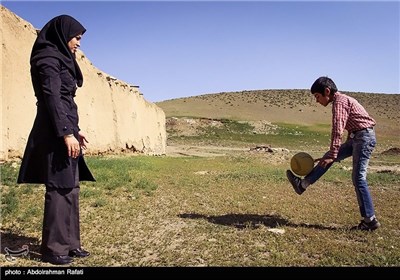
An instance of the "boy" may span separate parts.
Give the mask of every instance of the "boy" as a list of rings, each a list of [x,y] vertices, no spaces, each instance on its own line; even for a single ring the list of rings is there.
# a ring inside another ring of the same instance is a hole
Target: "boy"
[[[380,224],[376,218],[373,204],[366,179],[368,165],[371,154],[375,147],[376,143],[376,138],[374,128],[376,122],[358,102],[353,98],[339,92],[333,80],[327,77],[320,77],[312,84],[311,91],[317,102],[324,106],[332,102],[332,124],[330,149],[322,158],[315,160],[319,162],[308,175],[302,179],[296,176],[288,169],[286,174],[296,193],[300,195],[305,191],[308,186],[316,182],[331,166],[334,162],[338,162],[348,157],[352,156],[353,160],[352,181],[354,185],[360,212],[362,219],[359,225],[351,228],[355,230],[372,231],[380,227]],[[341,145],[341,139],[345,129],[349,132],[346,142]]]

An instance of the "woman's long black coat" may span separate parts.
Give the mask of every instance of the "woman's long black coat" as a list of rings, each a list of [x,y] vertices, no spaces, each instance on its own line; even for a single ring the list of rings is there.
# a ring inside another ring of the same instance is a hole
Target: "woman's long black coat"
[[[79,139],[79,120],[77,108],[74,98],[77,86],[77,81],[66,66],[57,57],[46,57],[36,61],[31,66],[31,71],[32,81],[37,101],[37,114],[31,131],[28,140],[22,161],[17,183],[30,183],[45,184],[50,187],[61,188],[72,188],[77,186],[77,177],[75,177],[78,168],[79,171],[79,181],[95,181],[84,160],[82,153],[78,158],[74,159],[68,156],[67,148],[64,142],[63,136],[69,134],[74,134],[77,139]]]

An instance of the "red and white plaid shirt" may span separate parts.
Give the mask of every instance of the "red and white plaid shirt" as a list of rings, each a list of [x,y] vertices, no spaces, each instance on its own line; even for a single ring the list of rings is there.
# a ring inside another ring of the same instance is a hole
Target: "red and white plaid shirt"
[[[363,106],[355,99],[347,95],[343,94],[337,91],[334,95],[332,102],[332,122],[331,141],[330,150],[328,156],[330,158],[336,159],[341,143],[341,139],[345,129],[350,133],[356,131],[366,128],[375,126],[376,122],[367,112]]]

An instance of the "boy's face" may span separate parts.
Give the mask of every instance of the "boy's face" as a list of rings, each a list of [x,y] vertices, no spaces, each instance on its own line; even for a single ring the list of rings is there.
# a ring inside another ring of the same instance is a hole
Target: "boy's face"
[[[330,90],[329,88],[325,88],[325,92],[323,94],[318,92],[314,94],[314,96],[316,100],[316,102],[324,106],[327,106],[331,100],[330,97]]]

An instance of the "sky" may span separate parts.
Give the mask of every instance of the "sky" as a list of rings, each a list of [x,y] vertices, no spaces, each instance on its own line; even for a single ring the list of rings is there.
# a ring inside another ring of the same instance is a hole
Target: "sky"
[[[81,42],[81,49],[94,66],[112,76],[132,85],[138,85],[146,100],[153,102],[212,93],[252,90],[275,89],[309,89],[318,76],[330,76],[341,91],[400,94],[400,1],[200,1],[25,1],[1,1],[0,3],[7,8],[40,30],[51,18],[61,14],[69,14],[78,20],[87,30]]]

